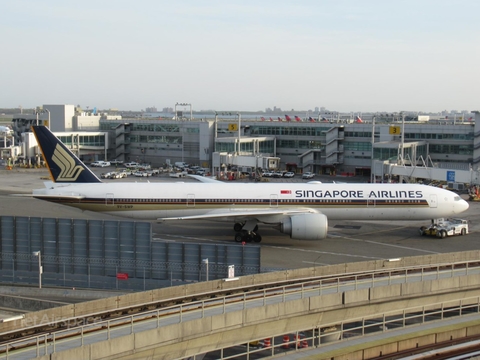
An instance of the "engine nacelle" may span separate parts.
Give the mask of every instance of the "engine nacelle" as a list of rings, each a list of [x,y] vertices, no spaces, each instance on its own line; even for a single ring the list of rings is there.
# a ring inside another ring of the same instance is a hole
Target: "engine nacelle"
[[[280,224],[280,231],[284,233],[289,234],[292,239],[303,240],[319,240],[327,237],[328,227],[328,219],[324,214],[312,213],[304,213],[306,214],[293,215]]]

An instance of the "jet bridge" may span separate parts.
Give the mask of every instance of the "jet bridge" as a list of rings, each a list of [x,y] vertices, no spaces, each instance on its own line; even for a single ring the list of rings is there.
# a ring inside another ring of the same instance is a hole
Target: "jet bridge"
[[[372,165],[372,174],[376,177],[383,179],[384,175],[395,176],[399,176],[409,182],[416,181],[416,179],[429,179],[433,181],[438,181],[447,182],[449,188],[460,190],[462,189],[455,184],[461,184],[480,185],[480,171],[470,170],[465,170],[442,168],[425,166],[416,166],[393,164],[388,161],[374,161]]]

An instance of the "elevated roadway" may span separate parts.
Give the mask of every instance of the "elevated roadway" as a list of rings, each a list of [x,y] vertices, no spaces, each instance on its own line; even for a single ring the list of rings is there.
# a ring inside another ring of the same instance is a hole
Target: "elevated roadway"
[[[321,349],[327,343],[365,335],[377,331],[393,331],[406,327],[463,315],[478,315],[480,304],[480,251],[351,263],[248,276],[229,281],[219,280],[120,296],[65,306],[51,310],[27,314],[24,319],[6,324],[2,329],[0,351],[5,359],[24,359],[36,357],[43,359],[144,359],[176,359],[213,354],[213,358],[224,358],[229,351],[269,356],[282,353],[315,348]],[[480,332],[480,326],[470,325],[460,330],[455,330],[457,334]],[[393,345],[382,345],[380,352],[398,350],[398,341]],[[402,340],[402,346],[414,345],[418,335],[413,335],[414,339]],[[260,340],[267,348],[257,348],[250,344]],[[390,344],[387,337],[385,344]]]

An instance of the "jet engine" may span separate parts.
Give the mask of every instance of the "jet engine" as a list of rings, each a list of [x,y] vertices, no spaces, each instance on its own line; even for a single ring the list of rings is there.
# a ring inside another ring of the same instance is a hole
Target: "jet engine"
[[[280,224],[280,231],[284,233],[289,234],[292,239],[303,240],[319,240],[327,237],[328,227],[328,219],[324,214],[312,213],[307,213],[305,214],[293,215],[291,216]]]

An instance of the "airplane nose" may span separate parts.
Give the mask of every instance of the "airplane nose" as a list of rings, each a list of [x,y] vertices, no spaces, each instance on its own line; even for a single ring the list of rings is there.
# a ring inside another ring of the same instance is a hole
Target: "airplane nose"
[[[461,213],[465,211],[469,208],[469,203],[465,200],[462,199],[459,204],[458,211],[458,213]]]

